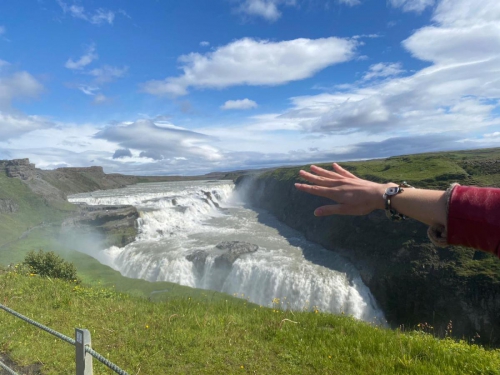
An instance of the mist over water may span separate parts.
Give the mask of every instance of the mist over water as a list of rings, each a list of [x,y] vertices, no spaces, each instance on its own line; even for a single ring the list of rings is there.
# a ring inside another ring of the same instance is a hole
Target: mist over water
[[[247,207],[242,196],[235,190],[232,181],[184,181],[179,182],[140,184],[121,189],[79,194],[69,197],[70,202],[94,205],[134,205],[140,211],[139,233],[135,241],[123,248],[113,247],[90,254],[101,262],[121,272],[124,276],[152,281],[167,281],[197,288],[210,289],[241,296],[261,305],[271,306],[274,298],[280,298],[285,307],[297,310],[317,308],[321,311],[347,314],[366,321],[385,322],[384,316],[370,292],[353,266],[336,254],[308,241],[299,233],[286,226],[267,213]],[[225,241],[238,241],[259,246],[257,250],[234,255],[215,246]]]

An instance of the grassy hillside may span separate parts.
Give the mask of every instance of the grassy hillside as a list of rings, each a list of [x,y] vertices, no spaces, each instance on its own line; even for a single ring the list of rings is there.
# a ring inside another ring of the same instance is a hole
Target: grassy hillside
[[[405,181],[420,188],[441,189],[448,187],[450,182],[456,182],[467,185],[500,187],[500,148],[490,149],[422,154],[392,157],[391,158],[351,162],[339,162],[342,166],[362,178],[382,182],[398,182]],[[287,168],[280,168],[263,174],[259,177],[263,179],[271,177],[281,180],[288,180],[297,179],[299,169],[308,169],[308,166],[298,166]],[[331,164],[319,163],[317,165],[331,170]]]
[[[0,285],[4,301],[12,308],[70,336],[74,334],[74,327],[84,327],[91,331],[93,348],[132,374],[319,374],[500,374],[500,351],[486,351],[480,347],[450,340],[438,340],[420,331],[404,332],[374,327],[347,317],[311,312],[294,312],[278,309],[283,303],[276,301],[275,308],[265,308],[228,296],[223,299],[212,300],[212,292],[203,292],[197,298],[164,294],[155,302],[102,288],[91,288],[57,280],[42,279],[35,276],[22,276],[11,272],[0,276]],[[8,352],[11,358],[21,365],[42,363],[43,374],[66,374],[74,371],[72,347],[29,325],[3,313],[0,323],[1,351]],[[96,374],[112,373],[95,361]]]
[[[26,231],[33,227],[40,225],[42,222],[59,224],[69,213],[74,210],[74,206],[68,203],[50,203],[41,197],[34,194],[24,183],[17,179],[7,177],[4,173],[0,173],[0,200],[7,200],[13,202],[17,206],[15,212],[0,212],[0,247],[5,245],[17,239]]]

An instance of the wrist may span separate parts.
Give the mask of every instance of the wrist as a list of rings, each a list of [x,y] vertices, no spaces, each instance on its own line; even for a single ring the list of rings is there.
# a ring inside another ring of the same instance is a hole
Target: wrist
[[[385,193],[388,188],[397,186],[399,185],[391,182],[389,183],[383,184],[379,184],[376,194],[376,208],[379,209],[385,210],[386,208],[386,204],[384,196]]]

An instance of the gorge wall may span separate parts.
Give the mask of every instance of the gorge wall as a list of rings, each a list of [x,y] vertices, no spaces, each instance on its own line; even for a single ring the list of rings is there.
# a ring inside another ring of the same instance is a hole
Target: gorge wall
[[[82,168],[62,168],[54,170],[42,170],[37,168],[28,159],[0,160],[0,168],[8,178],[21,180],[36,197],[42,198],[44,205],[53,208],[65,218],[61,223],[61,233],[66,234],[72,231],[76,233],[97,235],[104,246],[123,246],[133,241],[137,233],[136,220],[140,217],[138,212],[134,206],[101,206],[95,207],[83,205],[71,205],[66,201],[67,194],[104,189],[119,188],[137,182],[138,178],[134,176],[114,175],[106,175],[102,168],[97,166]],[[7,199],[0,198],[0,213],[13,217],[20,209],[21,202],[28,198],[17,193],[17,196]],[[54,222],[55,217],[45,217],[44,222]]]
[[[343,255],[351,261],[360,271],[364,281],[378,301],[392,326],[413,329],[419,324],[426,323],[434,328],[428,330],[441,336],[465,337],[484,344],[496,346],[500,345],[500,261],[488,254],[460,247],[437,248],[431,244],[426,235],[426,226],[413,220],[398,223],[394,223],[387,219],[384,212],[379,211],[363,217],[345,216],[335,216],[324,218],[315,218],[312,211],[319,206],[333,203],[325,199],[309,195],[295,190],[294,183],[298,181],[298,168],[283,169],[254,176],[242,176],[236,182],[239,190],[245,194],[253,205],[265,209],[289,226],[302,232],[307,238]],[[404,162],[407,171],[406,176],[412,177],[412,161],[420,171],[422,165],[410,157],[409,161],[395,160],[379,161],[376,165],[366,166],[367,162],[348,164],[350,170],[372,180],[383,180],[382,173]],[[454,169],[440,174],[427,176],[427,182],[401,176],[416,186],[429,185],[445,186],[457,179],[469,182],[476,176],[463,169],[459,170]],[[500,172],[500,163],[496,163],[495,173]],[[490,159],[485,164],[491,169],[492,164]]]

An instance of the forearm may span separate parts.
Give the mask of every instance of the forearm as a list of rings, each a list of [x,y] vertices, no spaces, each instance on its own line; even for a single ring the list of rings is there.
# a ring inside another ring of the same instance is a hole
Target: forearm
[[[446,204],[446,200],[445,191],[417,189],[405,188],[403,192],[391,198],[391,207],[400,213],[419,221],[429,225],[440,225],[445,226],[447,221]]]
[[[493,253],[500,257],[500,189],[456,186],[451,188],[448,194],[442,191],[414,189],[406,189],[401,193],[393,197],[392,207],[399,212],[429,225],[438,231],[442,231],[443,241],[440,245],[460,245],[474,248]],[[434,239],[430,234],[431,239]]]

